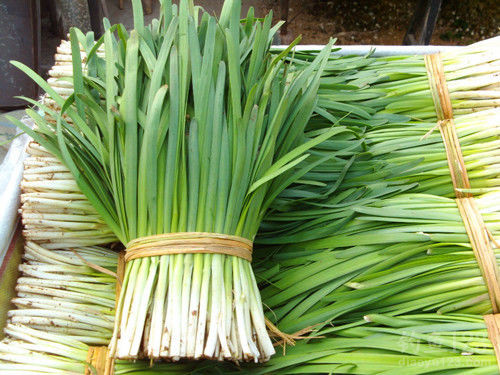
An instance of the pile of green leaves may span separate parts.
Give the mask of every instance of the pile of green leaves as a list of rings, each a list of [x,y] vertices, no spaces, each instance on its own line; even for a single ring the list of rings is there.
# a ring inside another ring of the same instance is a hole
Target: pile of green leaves
[[[109,26],[102,38],[95,43],[73,28],[70,35],[73,48],[74,94],[66,102],[43,80],[21,63],[13,63],[31,76],[56,102],[73,123],[41,104],[36,105],[57,119],[57,128],[32,111],[27,111],[37,124],[36,131],[18,124],[48,150],[63,160],[70,169],[81,189],[123,243],[144,235],[182,231],[211,231],[241,235],[251,239],[255,235],[261,218],[274,197],[303,172],[289,170],[307,157],[305,150],[343,130],[330,128],[309,142],[302,133],[316,103],[316,94],[322,69],[329,51],[328,45],[316,60],[291,80],[282,74],[285,58],[293,45],[275,57],[267,52],[279,24],[271,29],[271,14],[260,21],[251,13],[240,23],[238,1],[226,1],[223,13],[218,21],[204,13],[198,25],[198,8],[182,0],[177,13],[176,7],[164,0],[160,19],[144,27],[141,7],[134,1],[134,30],[129,32],[121,25]],[[88,75],[83,75],[79,58],[79,42],[88,52]],[[98,57],[95,52],[103,44],[106,59]]]

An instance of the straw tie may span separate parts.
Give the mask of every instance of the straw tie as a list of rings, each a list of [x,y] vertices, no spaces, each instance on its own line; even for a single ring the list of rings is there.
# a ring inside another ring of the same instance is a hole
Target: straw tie
[[[489,337],[494,347],[499,369],[500,368],[500,275],[492,245],[492,241],[496,243],[489,232],[478,209],[473,196],[469,191],[471,187],[453,118],[453,110],[445,75],[440,53],[425,56],[425,63],[431,92],[438,120],[438,124],[445,148],[451,177],[455,192],[457,204],[476,259],[487,287],[488,293],[492,306],[493,314],[483,316],[487,327]]]
[[[439,54],[427,55],[424,58],[428,76],[430,88],[438,120],[438,126],[443,139],[450,172],[453,184],[457,198],[470,197],[471,193],[463,193],[464,190],[470,189],[470,184],[453,118],[453,111],[450,97],[446,81],[441,55]]]
[[[236,256],[251,262],[253,245],[251,240],[236,236],[216,233],[196,232],[181,232],[179,233],[169,233],[144,237],[133,240],[128,243],[125,255],[125,262],[138,258],[155,256],[179,254],[190,254],[203,253],[220,254]]]
[[[104,346],[92,346],[88,348],[86,363],[84,374],[87,375],[109,375],[113,372],[107,372],[107,365],[109,356],[108,353],[108,347]]]
[[[499,283],[500,277],[495,254],[491,245],[491,240],[487,229],[473,197],[465,197],[463,198],[457,198],[456,201],[466,230],[471,243],[474,254],[477,260],[487,287],[489,297],[492,304],[492,309],[495,314],[499,313],[500,299],[500,288]]]
[[[126,262],[143,257],[184,253],[209,253],[230,255],[240,257],[251,262],[252,258],[252,242],[247,239],[241,237],[222,234],[201,232],[182,232],[142,237],[132,241],[127,245],[127,249],[119,254],[117,270],[116,299],[116,304],[118,303]],[[270,332],[276,337],[282,340],[284,347],[287,344],[294,346],[297,339],[313,338],[302,335],[313,329],[311,327],[291,335],[283,333],[266,318],[266,325]],[[107,363],[105,371],[102,375],[111,375],[113,371],[114,360],[108,350],[107,355]]]
[[[110,354],[109,346],[91,346],[88,350],[85,370],[84,375],[114,375],[114,359]],[[118,297],[120,294],[125,269],[124,252],[122,251],[118,255],[117,272],[113,274],[116,278],[115,309],[116,309],[118,301]]]
[[[498,366],[500,369],[500,314],[490,314],[483,317],[487,327],[488,336],[493,346],[495,353],[497,361]]]

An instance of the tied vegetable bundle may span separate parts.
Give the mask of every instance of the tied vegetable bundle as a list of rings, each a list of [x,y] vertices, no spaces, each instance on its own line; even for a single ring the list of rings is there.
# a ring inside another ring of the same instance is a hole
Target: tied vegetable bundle
[[[244,367],[241,373],[324,373],[332,369],[337,373],[377,374],[386,372],[390,374],[399,373],[402,367],[411,373],[424,374],[435,372],[469,374],[497,374],[494,353],[482,318],[477,316],[424,314],[394,318],[390,316],[370,313],[360,320],[373,306],[360,304],[349,316],[350,324],[336,326],[323,331],[320,338],[298,343],[294,348],[287,347],[286,357],[276,356],[264,367]],[[9,339],[0,343],[1,370],[12,374],[38,374],[42,373],[81,374],[87,367],[84,362],[88,361],[89,343],[96,339],[76,335],[70,338],[59,329],[48,336],[45,331],[49,328],[32,324],[22,326],[17,322],[8,326]],[[160,364],[150,368],[149,363],[142,361],[135,362],[117,361],[114,367],[116,374],[139,373],[178,374],[182,373],[203,374],[235,370],[227,367],[215,367],[211,363]],[[357,257],[353,250],[346,256],[336,256],[331,252],[323,252],[318,262],[324,263],[335,261],[339,266],[331,275],[343,276],[337,271],[343,269],[349,273],[349,263],[355,264],[359,271],[367,270],[362,262],[367,253]],[[388,262],[398,262],[398,254],[404,254],[394,247],[391,251],[384,252],[387,259],[380,263],[381,250],[373,260],[378,268],[387,269],[386,274],[401,278],[401,272],[393,272]],[[297,263],[306,257],[275,258],[271,263],[275,266],[290,267],[291,262]],[[276,315],[280,315],[279,301],[264,294],[263,302],[273,310]],[[262,270],[257,272],[257,279],[271,279],[277,286],[280,280],[273,280],[269,272]],[[400,202],[411,207],[424,205],[409,201],[407,197],[401,195]],[[314,246],[307,246],[309,263],[315,259]],[[448,251],[450,263],[460,267],[462,259],[452,258],[453,254]],[[386,199],[378,204],[394,209],[395,201]],[[477,266],[470,256],[466,264],[479,275]],[[86,320],[75,313],[73,325],[82,325]],[[101,265],[105,262],[111,264],[113,259],[92,259],[93,263]],[[376,302],[380,297],[376,290],[368,291]],[[278,319],[280,325],[287,325],[287,315]],[[381,212],[387,217],[391,211],[384,208]],[[444,271],[457,274],[457,267]],[[376,306],[374,311],[381,311],[385,306]],[[394,289],[394,285],[385,285],[386,290]],[[108,290],[111,294],[115,287],[109,284]],[[408,218],[417,220],[413,211]],[[321,311],[321,306],[317,304],[312,308]],[[424,294],[430,290],[422,289],[418,294]],[[289,273],[282,279],[293,279]],[[309,272],[305,264],[301,266],[305,272]],[[352,295],[351,300],[358,300],[359,296]],[[425,254],[428,244],[420,252]],[[295,310],[301,310],[303,306],[297,306]],[[331,313],[335,312],[336,307],[332,306]],[[435,275],[430,275],[430,279],[436,279]],[[331,276],[332,284],[337,281]],[[466,291],[460,288],[460,295]],[[44,256],[51,255],[46,250]],[[412,301],[421,302],[413,297]],[[288,288],[280,285],[284,291]],[[31,365],[36,360],[37,366]],[[303,318],[311,318],[306,314]],[[108,300],[113,303],[113,297]]]
[[[113,327],[115,287],[116,281],[113,268],[117,266],[117,256],[115,252],[101,247],[84,247],[73,249],[50,250],[33,242],[27,242],[25,246],[24,262],[18,267],[23,276],[18,278],[16,287],[17,297],[11,301],[18,308],[8,312],[8,322],[5,332],[12,337],[23,338],[12,333],[18,328],[29,327],[43,332],[63,335],[69,340],[79,340],[87,344],[106,345],[111,337]],[[90,268],[91,264],[98,264],[98,269]]]
[[[369,204],[352,204],[337,215],[348,217],[347,223],[340,225],[342,218],[332,220],[322,228],[329,236],[284,247],[267,264],[271,265],[268,270],[257,273],[270,284],[262,289],[262,298],[273,311],[268,317],[277,321],[279,328],[286,332],[293,332],[312,326],[319,330],[319,336],[336,331],[324,323],[355,322],[367,314],[378,313],[396,315],[421,312],[487,314],[491,312],[492,306],[482,274],[473,252],[456,203],[453,199],[424,194],[398,194]],[[494,237],[499,238],[499,191],[487,193],[476,200],[486,225]],[[499,252],[496,248],[497,263]]]
[[[344,165],[344,170],[335,169],[334,161],[328,161],[303,178],[317,183],[294,187],[295,195],[283,195],[282,201],[288,212],[295,201],[300,205],[305,201],[325,198],[334,186],[339,194],[339,180],[350,180],[345,186],[349,188],[368,182],[395,181],[396,177],[389,179],[387,170],[399,168],[399,181],[418,184],[413,191],[453,197],[454,193],[442,137],[440,133],[428,78],[424,56],[356,57],[346,58],[332,55],[325,68],[320,85],[317,112],[323,116],[314,117],[307,128],[312,131],[324,128],[329,123],[324,117],[358,132],[365,141],[365,147],[358,150],[350,162]],[[473,45],[441,53],[443,67],[455,117],[455,121],[472,188],[488,190],[497,175],[498,123],[498,112],[494,109],[500,106],[500,36]],[[298,66],[308,64],[316,53],[296,52],[293,60]],[[335,143],[337,139],[323,143]]]
[[[329,338],[312,340],[313,344],[319,340],[321,341],[318,345],[304,344],[300,344],[292,350],[288,349],[288,358],[277,358],[269,363],[269,367],[262,369],[262,373],[266,373],[271,371],[279,373],[282,369],[283,373],[296,372],[318,372],[331,371],[332,367],[336,364],[335,371],[341,373],[378,373],[393,367],[395,371],[399,371],[399,367],[403,365],[410,371],[417,373],[425,373],[435,371],[450,371],[450,373],[463,371],[476,367],[476,370],[471,370],[471,373],[496,373],[497,371],[494,365],[494,358],[492,355],[491,346],[485,338],[486,332],[479,333],[478,337],[483,337],[481,346],[485,346],[485,349],[471,350],[470,347],[466,350],[454,339],[449,345],[449,351],[435,349],[433,346],[437,340],[431,335],[413,335],[411,325],[415,324],[418,325],[423,324],[415,321],[417,317],[407,317],[412,320],[408,325],[398,324],[394,325],[395,330],[390,333],[394,335],[395,341],[384,341],[379,332],[389,333],[381,329],[355,330],[344,329],[344,327],[338,327],[330,331]],[[299,250],[303,246],[305,251],[297,255],[297,247],[289,247],[280,253],[284,256],[274,258],[271,262],[267,262],[275,268],[270,272],[261,271],[257,275],[258,279],[277,281],[270,278],[273,275],[278,275],[282,279],[292,279],[292,276],[288,273],[285,278],[280,276],[280,272],[276,272],[279,266],[282,270],[288,267],[295,266],[299,281],[303,279],[301,271],[305,265],[316,262],[322,264],[330,260],[338,266],[336,270],[332,269],[328,270],[331,275],[343,278],[344,274],[338,272],[340,269],[345,270],[346,274],[350,272],[344,259],[350,259],[349,261],[355,268],[355,273],[366,270],[366,267],[362,270],[359,261],[362,259],[356,255],[355,251],[346,251],[345,256],[341,254],[333,261],[333,252],[325,252],[316,256],[316,250],[307,244],[297,246]],[[395,204],[395,200],[385,200],[375,205],[366,206],[367,202],[362,202],[356,201],[356,191],[349,196],[350,200],[345,198],[348,194],[332,194],[332,200],[338,195],[337,202],[330,202],[333,206],[337,203],[344,204],[348,203],[356,209],[351,211],[363,213],[362,209],[380,209],[381,213],[388,212],[380,219],[373,219],[374,212],[369,212],[369,219],[376,223],[377,221],[384,222],[393,213],[389,210],[396,208]],[[345,180],[338,188],[338,192],[342,192],[354,186],[359,186],[360,181],[350,174],[352,170],[358,173],[360,167],[362,172],[365,166],[369,166],[368,170],[376,171],[379,165],[384,165],[373,159],[366,163],[359,163],[356,161],[352,164],[353,166],[349,171]],[[323,302],[331,302],[331,300],[321,299],[319,303],[312,303],[314,299],[320,297],[321,290],[319,288],[316,293],[311,293],[311,298],[305,298],[306,293],[302,293],[296,297],[297,300],[304,300],[298,310],[300,310],[309,305],[311,311],[320,309],[324,306],[323,313],[330,309],[328,318],[332,317],[335,313],[335,306],[325,306]],[[381,248],[377,255],[383,255],[386,259],[383,264],[377,265],[380,268],[388,267],[386,274],[390,274],[394,272],[390,267],[390,263],[397,263],[402,260],[395,255],[401,254],[399,250],[394,248],[392,253],[383,251],[383,245],[369,244]],[[158,366],[149,371],[156,371],[160,372],[165,371],[175,372],[190,371],[196,372],[196,369],[204,373],[209,371],[202,366],[194,368],[189,366],[185,367],[179,367],[168,365],[163,366]],[[370,200],[379,198],[384,185],[383,176],[379,175],[373,177],[373,188],[366,185],[373,195]],[[476,334],[471,330],[485,328],[480,319],[475,318],[478,323],[475,325],[464,325],[458,330],[463,331],[465,337],[471,337]],[[355,321],[363,315],[366,311],[367,305],[354,306],[354,314],[345,314],[351,321],[354,317],[354,325],[359,325],[360,321]],[[422,124],[418,131],[420,134],[415,134],[415,140],[409,140],[415,143],[417,148],[421,140],[421,136],[426,134],[434,125],[430,122],[427,124]],[[126,368],[130,369],[143,370],[148,366],[143,363],[138,363],[134,366],[129,363],[118,362],[116,368],[119,371],[127,371]],[[416,129],[414,123],[402,124],[404,123],[394,121],[394,125],[390,121],[384,125],[391,131],[391,126],[395,125],[394,132],[401,131],[406,125],[409,131],[411,128]],[[280,301],[271,299],[265,292],[264,303],[273,309],[274,312],[280,314]],[[477,266],[473,260],[472,254],[467,254],[467,267],[472,267],[476,281],[480,281]],[[419,350],[408,349],[407,344],[399,337],[408,335],[408,331],[411,338],[416,338],[410,340]],[[427,248],[419,248],[413,243],[404,244],[409,249],[414,249],[423,255],[431,255],[431,253],[426,253]],[[357,299],[354,294],[348,293],[332,293],[332,299],[340,295],[349,303],[350,299]],[[383,326],[388,324],[386,320],[382,320],[382,316],[372,315],[366,318]],[[363,338],[356,342],[348,341],[349,349],[337,349],[344,345],[347,341],[345,337],[352,337],[353,334]],[[394,155],[390,155],[390,142],[388,142],[388,150],[386,159],[389,161],[386,165],[390,169],[395,166],[391,163],[395,161]],[[293,294],[296,289],[294,283],[290,283],[286,286],[280,285],[281,289]],[[468,356],[461,356],[460,349],[466,354],[486,354],[486,356],[479,358],[475,358]],[[435,318],[430,315],[417,318],[422,320],[426,327],[428,322]],[[338,233],[334,225],[329,228],[323,228],[330,235],[334,235]],[[438,332],[449,329],[442,324],[441,327],[433,326],[435,334],[439,336]],[[444,322],[453,321],[453,318],[443,317],[444,318],[436,317],[435,321]],[[312,193],[311,186],[326,187],[317,182],[314,186],[310,180],[306,185]],[[376,123],[381,120],[374,117],[364,121],[367,125],[370,123]],[[414,212],[409,212],[406,221],[414,221]],[[426,165],[422,162],[422,166],[432,173],[433,170],[432,165]],[[386,290],[390,290],[392,285],[390,283],[381,287],[381,291]],[[441,175],[447,177],[448,171],[444,167],[439,172]],[[371,351],[374,347],[379,350],[379,354],[370,356]],[[358,288],[358,284],[354,283],[347,283],[348,288]],[[425,344],[426,340],[430,343],[429,350],[421,350]],[[408,202],[408,196],[402,196],[400,202],[403,204]],[[367,136],[374,135],[372,139],[376,140],[377,132],[367,132]],[[407,174],[406,178],[410,177],[413,181],[416,174],[412,172]],[[415,266],[415,264],[408,263],[408,267],[410,274]],[[292,187],[283,197],[290,196],[294,193]],[[426,286],[419,291],[421,296],[425,297]],[[457,259],[453,258],[454,254],[447,253],[451,255],[449,260],[455,264]],[[413,235],[419,238],[423,238],[426,236],[418,232]],[[350,117],[342,120],[363,123],[358,119],[352,121]],[[484,293],[484,286],[482,286],[480,291],[478,287],[474,292]],[[473,338],[472,347],[478,346],[477,340]],[[327,172],[332,174],[337,173],[337,169],[332,169]],[[435,148],[433,151],[437,154],[443,150]],[[401,150],[405,150],[405,146],[398,142]],[[456,224],[459,224],[460,220],[455,212],[453,216],[457,216]],[[484,130],[490,126],[487,122],[482,124],[485,126]],[[364,204],[358,211],[356,206],[359,206],[360,202]],[[459,362],[461,370],[454,370]],[[461,226],[454,224],[452,225],[462,231]],[[434,207],[438,207],[434,201],[429,203]],[[348,97],[344,93],[340,93],[345,100]],[[435,133],[431,136],[439,139],[439,135]],[[453,273],[453,269],[445,269],[446,272]],[[365,256],[364,251],[361,247],[357,250],[363,250],[360,255]],[[464,233],[459,233],[460,238],[465,238]],[[338,354],[335,356],[327,356],[327,351],[331,354]],[[378,258],[373,261],[380,264],[380,258]],[[286,315],[283,323],[290,323],[291,319],[286,322]],[[374,290],[367,290],[366,294],[370,294]],[[379,310],[381,306],[375,306],[375,311]],[[313,206],[318,203],[313,200],[311,206]],[[332,338],[331,333],[340,336]],[[487,204],[492,202],[492,199],[487,199]],[[332,284],[338,281],[331,278]],[[298,324],[307,323],[306,319]],[[352,275],[347,275],[348,279],[352,279]],[[432,275],[426,279],[435,279]],[[359,288],[364,288],[366,285],[359,285]],[[372,301],[378,298],[372,295]],[[275,314],[270,314],[269,317],[276,317]],[[450,330],[454,329],[454,325],[450,325]],[[321,283],[320,279],[316,277],[315,280]],[[369,151],[375,149],[370,145]],[[427,354],[432,355],[432,358],[426,357]],[[349,289],[345,289],[338,292],[345,292]],[[448,367],[437,367],[442,364]],[[398,215],[396,223],[401,219]],[[486,310],[489,306],[482,305]],[[488,181],[483,179],[478,179],[478,181]],[[367,221],[367,218],[362,218],[362,221]],[[382,351],[388,354],[382,356]],[[427,190],[422,188],[420,183],[419,189]],[[422,305],[416,307],[421,310]],[[277,320],[281,324],[282,318]],[[381,143],[384,147],[384,138]],[[391,304],[396,301],[387,301]],[[454,274],[459,278],[463,276]],[[436,145],[440,142],[433,141]],[[362,106],[358,102],[356,106]],[[475,139],[469,139],[473,143]],[[306,183],[303,179],[300,183]],[[376,271],[373,267],[370,271]],[[351,225],[350,228],[355,227],[355,225]],[[392,136],[387,140],[391,141]],[[310,315],[303,318],[310,318]],[[324,147],[319,149],[324,151]],[[450,191],[447,187],[445,191]],[[398,191],[393,189],[393,193]],[[296,216],[294,220],[299,220]],[[415,368],[411,368],[413,363]],[[406,189],[403,187],[397,189]],[[391,188],[386,190],[390,192]],[[310,234],[310,231],[304,231]],[[254,368],[249,371],[255,371]],[[289,241],[287,238],[284,242]],[[395,304],[396,308],[400,307]],[[336,180],[333,184],[337,184]],[[448,180],[445,184],[449,184]],[[395,275],[396,278],[400,276]],[[409,294],[408,297],[412,298]]]
[[[165,363],[156,364],[152,367],[145,361],[128,362],[121,360],[115,361],[114,374],[216,374],[237,372],[243,374],[324,374],[333,372],[337,374],[398,375],[403,371],[407,374],[434,374],[497,375],[498,371],[495,355],[485,324],[481,317],[467,314],[455,315],[419,314],[396,317],[380,314],[370,314],[362,321],[336,327],[335,336],[297,343],[295,347],[287,348],[287,356],[276,356],[264,365],[257,366],[248,364],[236,370],[231,364],[203,362]],[[31,329],[24,329],[23,340],[9,340],[0,343],[0,355],[12,363],[0,364],[1,373],[16,375],[56,374],[75,375],[83,374],[87,345],[56,335],[39,337],[40,333]],[[53,350],[57,355],[44,354]],[[29,361],[37,361],[34,367]],[[39,349],[45,344],[45,349]]]
[[[25,168],[22,182],[21,209],[24,239],[28,241],[34,241],[48,249],[63,249],[69,247],[78,247],[96,245],[101,245],[116,241],[116,238],[78,187],[71,173],[57,158],[34,142],[30,142],[26,150],[29,155],[24,162]]]
[[[349,74],[340,71],[342,59],[331,59],[326,67],[336,74],[323,77],[319,95],[324,114],[337,117],[350,105],[355,115],[340,121],[353,127],[365,126],[366,151],[360,152],[344,171],[335,171],[327,163],[303,178],[324,182],[313,186],[297,186],[275,202],[276,211],[269,217],[259,242],[271,244],[296,243],[282,248],[276,257],[280,264],[266,274],[269,284],[261,294],[270,306],[281,305],[274,311],[283,330],[294,330],[331,320],[335,321],[357,319],[369,312],[400,314],[412,311],[463,312],[479,314],[491,312],[492,306],[479,264],[474,256],[457,202],[449,198],[455,196],[443,138],[438,128],[423,57],[398,57],[377,60],[371,64],[360,60],[356,71]],[[495,39],[442,55],[455,118],[455,130],[460,143],[471,187],[459,192],[473,194],[494,248],[494,239],[498,238],[499,116],[498,106],[500,59],[498,48],[500,39]],[[332,182],[327,177],[335,172],[344,180]],[[403,110],[398,109],[406,98],[410,99]],[[315,120],[315,130],[326,124]],[[336,194],[328,194],[334,188]]]
[[[412,95],[377,89],[379,81],[390,80],[389,63],[385,74],[379,75],[369,90],[360,90],[352,85],[378,64],[372,64],[351,75],[328,77],[333,88],[321,101],[329,106],[332,115],[336,115],[343,106],[334,99],[343,96],[335,91],[340,88],[348,92],[342,97],[351,97],[356,107],[363,108],[369,122],[366,134],[367,152],[358,154],[333,196],[323,193],[329,186],[318,184],[306,190],[296,189],[295,194],[303,194],[300,208],[289,210],[294,201],[293,195],[283,196],[281,212],[273,213],[267,226],[271,232],[260,239],[265,243],[296,243],[282,248],[275,257],[281,265],[274,264],[265,275],[270,284],[261,292],[266,304],[275,306],[274,315],[281,329],[290,331],[317,324],[319,328],[329,321],[353,321],[368,313],[404,314],[409,312],[432,311],[445,314],[452,312],[482,314],[490,313],[498,302],[490,293],[491,289],[485,282],[484,269],[475,256],[460,210],[465,207],[462,202],[447,198],[455,196],[443,138],[436,126],[436,115],[425,115],[408,103],[403,117],[391,107],[392,103]],[[455,63],[445,67],[452,97],[459,98],[467,96],[474,100],[451,100],[455,116],[455,130],[459,140],[471,186],[458,192],[473,194],[478,213],[486,227],[495,270],[498,262],[498,237],[499,117],[498,102],[498,74],[499,68],[498,38],[442,58]],[[420,69],[406,72],[395,64],[394,81],[399,81],[402,91],[406,80],[420,81],[427,79],[422,71],[423,59],[400,57],[399,62],[412,61]],[[429,94],[428,83],[420,82],[420,97]],[[412,183],[398,188],[412,192],[400,195],[395,188],[402,183]],[[379,165],[385,165],[395,172],[389,176]],[[351,85],[338,86],[340,80],[351,81]],[[381,199],[382,195],[391,193],[399,196]],[[326,327],[320,335],[335,331]],[[382,100],[386,101],[386,106],[377,107]],[[324,176],[328,176],[328,168],[323,167]],[[373,95],[383,98],[374,100]]]
[[[311,139],[305,137],[303,131],[315,106],[319,79],[330,49],[329,44],[308,67],[292,77],[284,75],[285,59],[291,47],[274,57],[268,51],[276,27],[271,28],[271,14],[261,20],[255,19],[252,12],[240,23],[240,1],[225,1],[220,20],[203,13],[199,22],[199,11],[190,1],[181,1],[177,8],[168,1],[162,3],[161,18],[145,28],[139,1],[134,1],[135,28],[129,33],[120,25],[108,27],[103,37],[95,43],[76,30],[71,31],[74,94],[65,100],[45,82],[21,64],[16,64],[33,77],[61,109],[59,113],[44,105],[38,105],[48,113],[47,119],[30,110],[37,127],[34,131],[20,124],[41,145],[64,162],[82,191],[118,239],[131,250],[118,305],[111,351],[117,358],[205,358],[265,361],[275,352],[266,330],[260,297],[251,266],[251,244],[266,210],[278,194],[308,170],[292,168],[308,157],[306,151],[342,130],[330,127]],[[82,69],[80,46],[86,51],[87,67]],[[103,44],[105,59],[97,52]]]
[[[89,345],[107,345],[112,335],[114,312],[116,279],[112,275],[117,265],[117,255],[114,251],[100,247],[86,247],[67,249],[48,249],[33,242],[27,242],[25,247],[24,262],[18,267],[22,274],[16,285],[17,297],[12,300],[18,309],[9,310],[7,323],[4,329],[5,336],[0,343],[0,374],[84,374],[85,362],[88,357]],[[89,265],[99,269],[92,269]]]

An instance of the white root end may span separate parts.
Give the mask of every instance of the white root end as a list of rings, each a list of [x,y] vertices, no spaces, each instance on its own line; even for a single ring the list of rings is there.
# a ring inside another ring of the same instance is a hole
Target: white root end
[[[178,254],[132,260],[129,265],[130,271],[129,277],[122,285],[126,290],[122,295],[120,304],[123,308],[118,311],[120,323],[115,325],[116,348],[115,357],[122,359],[128,359],[148,357],[153,360],[161,359],[177,361],[183,358],[262,362],[268,360],[275,351],[266,329],[261,300],[251,266],[247,261],[233,256],[206,254]]]

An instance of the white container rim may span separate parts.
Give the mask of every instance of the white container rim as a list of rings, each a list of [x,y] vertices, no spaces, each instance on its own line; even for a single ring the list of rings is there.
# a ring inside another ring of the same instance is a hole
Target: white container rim
[[[465,47],[463,46],[429,45],[421,46],[409,45],[401,46],[403,45],[334,45],[332,54],[343,56],[354,55],[365,55],[370,54],[374,57],[394,56],[405,55],[423,55],[455,50]],[[318,51],[324,48],[324,45],[298,45],[293,48],[297,51]],[[286,45],[276,45],[271,47],[272,49],[281,50],[287,47]]]

